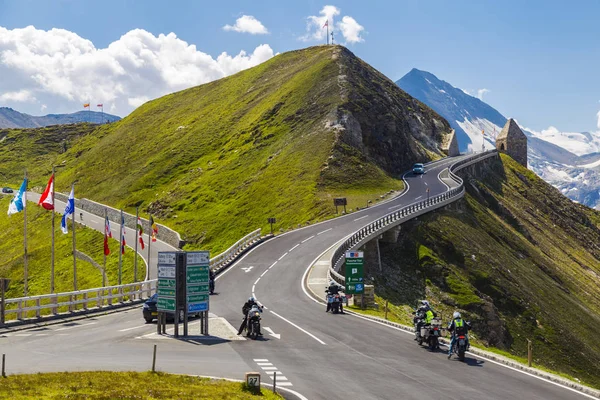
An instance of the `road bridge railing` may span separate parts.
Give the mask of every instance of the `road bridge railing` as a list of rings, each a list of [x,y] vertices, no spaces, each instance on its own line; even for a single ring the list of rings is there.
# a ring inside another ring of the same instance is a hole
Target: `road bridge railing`
[[[469,157],[463,158],[450,166],[448,170],[450,179],[454,180],[458,186],[438,195],[432,196],[427,199],[410,204],[386,215],[366,225],[347,237],[335,251],[332,255],[330,262],[329,276],[340,284],[345,285],[345,277],[339,272],[344,262],[344,256],[347,251],[354,250],[359,248],[368,242],[378,237],[384,232],[397,226],[407,221],[434,210],[445,206],[464,197],[465,189],[463,180],[456,174],[459,170],[489,158],[497,156],[497,150],[491,150],[485,152],[479,153]]]
[[[0,328],[8,322],[36,322],[44,318],[52,318],[69,316],[75,314],[100,311],[104,309],[124,306],[141,302],[156,292],[157,279],[133,283],[74,291],[6,299],[4,307],[0,309]],[[225,251],[211,259],[210,268],[217,274],[232,264],[240,256],[253,247],[272,236],[273,235],[261,236],[261,229],[259,228],[240,239]]]

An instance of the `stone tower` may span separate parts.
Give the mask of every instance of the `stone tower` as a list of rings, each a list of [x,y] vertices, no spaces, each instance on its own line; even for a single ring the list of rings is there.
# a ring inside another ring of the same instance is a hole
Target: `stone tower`
[[[443,142],[441,146],[441,150],[448,156],[456,156],[460,155],[459,147],[458,142],[455,131],[453,129],[450,134],[444,135]]]
[[[518,125],[511,117],[507,122],[499,135],[496,139],[496,147],[499,152],[505,153],[524,166],[527,167],[527,138]]]

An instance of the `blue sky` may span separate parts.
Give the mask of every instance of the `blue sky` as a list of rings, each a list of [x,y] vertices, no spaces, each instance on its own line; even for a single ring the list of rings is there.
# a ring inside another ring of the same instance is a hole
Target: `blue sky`
[[[600,61],[600,28],[597,21],[600,10],[600,0],[580,0],[576,2],[552,1],[463,1],[459,0],[395,1],[225,1],[90,1],[60,0],[56,1],[0,0],[0,43],[6,32],[32,25],[39,30],[62,28],[92,42],[96,49],[103,49],[131,30],[142,29],[156,36],[173,32],[177,37],[216,59],[223,52],[235,57],[242,49],[251,54],[260,44],[266,44],[276,53],[318,44],[315,40],[300,40],[307,32],[307,16],[318,16],[325,5],[336,6],[340,12],[335,18],[337,24],[347,15],[365,29],[359,32],[363,42],[346,43],[353,52],[395,81],[414,67],[428,71],[456,86],[476,94],[479,89],[488,89],[483,99],[508,117],[517,118],[521,124],[538,131],[552,125],[563,131],[586,131],[599,130],[597,113],[600,109],[600,80],[598,76]],[[4,104],[34,114],[68,111],[80,102],[77,94],[48,96],[32,86],[29,101],[23,96],[6,96]],[[253,16],[268,30],[269,34],[251,34],[223,30],[226,24],[232,25],[243,15]],[[28,82],[21,66],[12,86],[0,84],[0,92],[18,93],[17,82]],[[85,94],[93,103],[111,97],[106,88],[100,95],[89,89]],[[124,101],[130,106],[163,92],[152,92],[147,95],[136,93],[136,101]],[[152,81],[143,80],[131,86],[139,92]],[[174,86],[165,85],[161,90],[178,89],[185,83],[177,82]],[[0,64],[0,73],[8,77],[5,67]],[[124,114],[125,106],[119,106],[116,113]]]

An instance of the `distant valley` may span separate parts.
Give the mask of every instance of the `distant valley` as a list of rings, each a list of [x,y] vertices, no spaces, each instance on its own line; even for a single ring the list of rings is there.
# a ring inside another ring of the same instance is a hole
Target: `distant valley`
[[[106,113],[91,111],[80,111],[69,114],[50,114],[43,116],[34,116],[19,112],[11,108],[5,107],[0,107],[0,128],[34,128],[55,125],[59,125],[86,122],[96,124],[119,121],[120,117]]]

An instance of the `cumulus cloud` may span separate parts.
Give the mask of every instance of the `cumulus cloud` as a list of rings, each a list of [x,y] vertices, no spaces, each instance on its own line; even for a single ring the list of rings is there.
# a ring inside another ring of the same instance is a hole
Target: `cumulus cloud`
[[[327,31],[324,26],[327,21],[330,33],[335,26],[347,43],[357,43],[365,40],[361,37],[361,33],[365,29],[355,19],[349,16],[344,16],[340,22],[335,23],[335,17],[341,14],[341,9],[331,5],[326,5],[321,10],[317,16],[311,16],[307,17],[306,34],[298,38],[303,41],[325,41]]]
[[[269,33],[266,27],[258,20],[253,16],[244,15],[237,19],[234,25],[226,25],[222,28],[226,31],[233,31],[242,33],[259,34],[267,34]]]
[[[485,88],[482,88],[477,91],[477,97],[481,100],[483,101],[483,98],[485,94],[490,92],[491,91]]]
[[[348,43],[354,43],[363,42],[364,40],[360,35],[364,28],[353,18],[349,16],[343,16],[342,21],[337,24],[338,29],[341,31],[344,38]]]
[[[128,32],[105,48],[96,48],[92,42],[64,29],[39,30],[30,26],[25,28],[9,30],[0,26],[0,91],[0,101],[6,105],[18,102],[17,107],[20,111],[33,112],[42,104],[47,105],[50,112],[70,112],[81,107],[84,102],[101,103],[111,112],[123,115],[127,114],[135,107],[150,99],[172,92],[218,79],[264,62],[274,55],[270,46],[264,43],[249,53],[242,51],[238,55],[221,54],[215,58],[198,50],[196,46],[179,39],[174,33],[154,35],[144,30],[136,29]],[[34,102],[28,110],[25,102]]]

